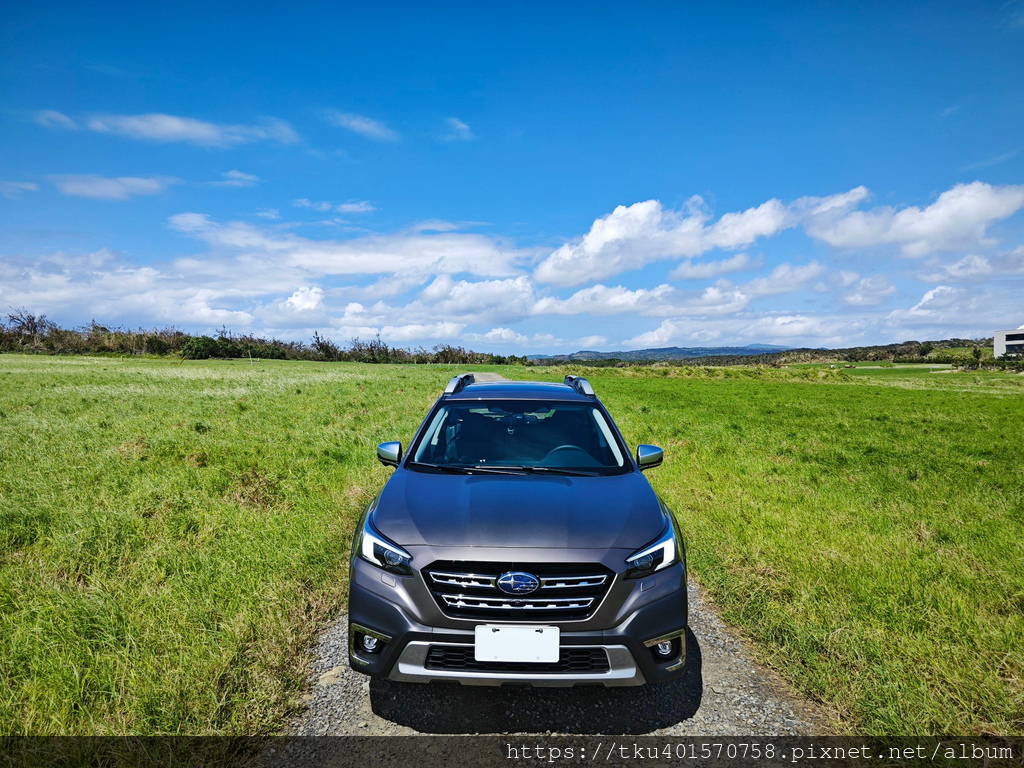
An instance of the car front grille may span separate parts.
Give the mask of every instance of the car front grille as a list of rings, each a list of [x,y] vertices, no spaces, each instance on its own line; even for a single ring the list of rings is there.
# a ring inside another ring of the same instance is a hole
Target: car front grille
[[[515,621],[560,621],[585,619],[592,615],[609,589],[614,573],[600,564],[436,562],[424,569],[425,579],[438,606],[446,615],[456,618]],[[539,580],[539,587],[529,594],[507,594],[498,587],[498,579],[507,572],[526,572]]]
[[[558,662],[547,663],[527,662],[482,662],[475,659],[474,645],[430,645],[424,668],[433,670],[506,673],[527,672],[532,673],[569,674],[590,673],[595,674],[608,672],[610,668],[606,651],[601,648],[577,647],[561,647]]]

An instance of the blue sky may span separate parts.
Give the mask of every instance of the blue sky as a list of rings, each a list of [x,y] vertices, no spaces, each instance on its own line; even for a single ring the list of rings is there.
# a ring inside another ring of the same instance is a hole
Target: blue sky
[[[1024,3],[542,4],[278,5],[140,7],[140,3],[9,7],[0,25],[0,308],[24,307],[71,326],[88,322],[253,332],[306,341],[315,330],[340,341],[375,335],[402,346],[454,343],[486,351],[533,352],[761,343],[829,346],[983,335],[1024,321]]]

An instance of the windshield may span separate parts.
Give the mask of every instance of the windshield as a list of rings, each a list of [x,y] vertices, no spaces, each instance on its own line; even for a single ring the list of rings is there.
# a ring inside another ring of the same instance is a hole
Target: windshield
[[[542,471],[590,474],[617,474],[629,470],[624,449],[601,411],[590,404],[528,401],[465,401],[444,404],[434,414],[418,441],[412,448],[412,462],[419,465],[446,468],[504,469],[510,471]]]

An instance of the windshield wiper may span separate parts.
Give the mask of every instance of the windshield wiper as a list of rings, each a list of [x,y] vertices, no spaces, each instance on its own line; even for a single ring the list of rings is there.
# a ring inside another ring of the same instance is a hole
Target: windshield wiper
[[[454,465],[443,465],[421,462],[410,462],[409,465],[413,467],[421,467],[433,469],[442,472],[457,474],[470,474],[470,468]]]
[[[476,465],[473,469],[479,469],[498,470],[506,472],[527,473],[545,473],[576,476],[598,476],[598,473],[589,471],[564,468],[527,465],[504,465],[486,466]]]
[[[600,475],[597,472],[564,468],[540,466],[523,467],[528,472],[557,474],[564,475],[586,477],[592,477]]]
[[[410,466],[430,468],[442,472],[456,474],[474,474],[479,473],[502,474],[522,474],[525,468],[517,467],[475,465],[471,466],[459,465],[447,465],[419,462],[410,462]]]

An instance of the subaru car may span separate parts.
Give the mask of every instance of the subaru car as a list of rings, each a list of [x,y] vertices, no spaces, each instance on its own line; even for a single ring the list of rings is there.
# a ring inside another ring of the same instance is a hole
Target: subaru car
[[[562,383],[499,381],[478,383],[471,373],[454,377],[422,423],[406,451],[399,442],[382,443],[377,450],[378,460],[396,470],[362,515],[353,543],[350,576],[349,629],[351,667],[368,675],[410,682],[455,681],[465,684],[560,686],[583,684],[630,686],[680,677],[686,664],[687,608],[686,549],[673,515],[642,473],[662,463],[662,450],[641,444],[634,455],[586,378],[567,376]]]

